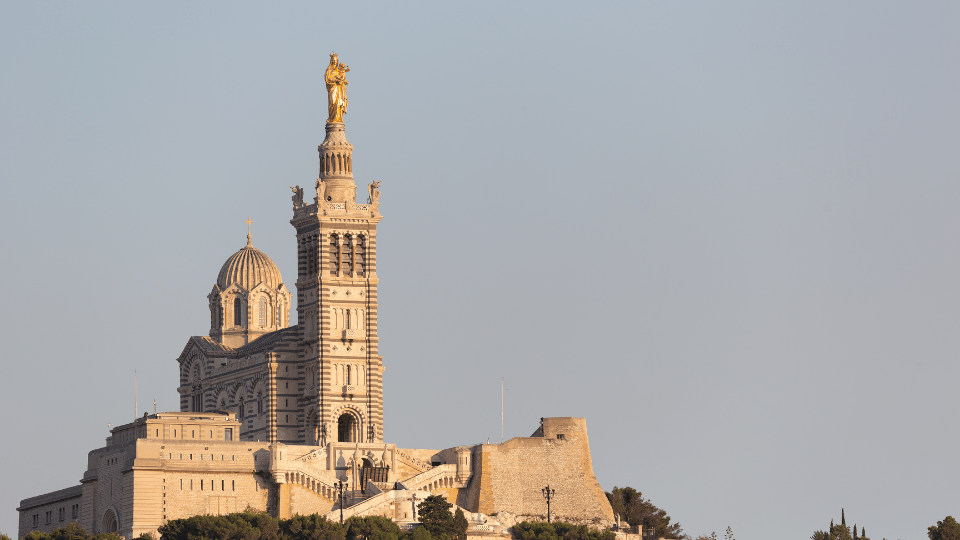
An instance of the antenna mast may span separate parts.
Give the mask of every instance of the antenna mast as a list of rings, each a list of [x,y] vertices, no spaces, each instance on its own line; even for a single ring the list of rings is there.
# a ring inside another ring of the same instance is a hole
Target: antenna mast
[[[136,419],[138,415],[138,406],[137,385],[137,373],[135,369],[135,414],[134,419]]]
[[[501,383],[501,443],[503,443],[504,431],[504,379],[502,376]]]

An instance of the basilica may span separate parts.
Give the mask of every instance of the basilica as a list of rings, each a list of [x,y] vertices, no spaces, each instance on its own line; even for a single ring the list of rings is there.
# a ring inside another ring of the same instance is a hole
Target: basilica
[[[551,508],[555,519],[612,526],[613,513],[593,470],[584,418],[531,418],[532,435],[494,444],[454,446],[444,449],[399,448],[383,439],[383,358],[379,355],[378,321],[377,231],[381,218],[379,181],[366,184],[366,202],[359,202],[353,174],[353,146],[347,141],[343,117],[346,112],[346,68],[333,54],[325,76],[329,99],[325,138],[319,146],[319,173],[306,198],[302,187],[292,186],[292,223],[297,241],[296,299],[272,259],[254,246],[249,230],[246,245],[226,259],[207,297],[210,314],[209,335],[190,337],[178,358],[180,411],[150,414],[111,429],[104,447],[90,450],[80,484],[20,501],[18,537],[35,530],[49,532],[75,521],[91,533],[114,532],[129,538],[152,532],[171,519],[253,510],[281,517],[319,512],[333,519],[355,515],[382,515],[408,527],[417,525],[416,501],[437,493],[463,509],[470,520],[469,535],[506,537],[508,528],[518,519],[544,520],[548,510],[541,492],[546,485],[557,491]],[[290,309],[297,310],[297,325],[290,325]]]

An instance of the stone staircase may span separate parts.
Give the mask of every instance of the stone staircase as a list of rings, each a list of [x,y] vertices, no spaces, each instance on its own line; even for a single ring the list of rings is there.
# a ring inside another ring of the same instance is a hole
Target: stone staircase
[[[400,482],[405,489],[414,490],[431,491],[443,488],[460,488],[467,487],[457,479],[457,464],[442,464],[434,467]]]

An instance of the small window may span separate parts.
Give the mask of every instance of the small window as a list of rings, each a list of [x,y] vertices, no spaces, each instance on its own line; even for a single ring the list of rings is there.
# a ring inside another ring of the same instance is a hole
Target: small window
[[[226,428],[224,431],[224,440],[227,441],[232,441],[232,428]]]
[[[240,298],[236,298],[234,304],[234,326],[242,326],[242,303]]]
[[[191,437],[194,438],[195,438],[195,430],[191,430]]]
[[[267,326],[267,302],[265,298],[261,297],[259,300],[258,318],[259,326],[263,327]]]
[[[233,480],[231,481],[232,491],[235,491],[235,481]]]
[[[37,527],[39,524],[39,516],[40,515],[36,514],[34,515],[33,516],[33,527]]]
[[[221,491],[225,491],[225,480],[221,480]]]
[[[213,438],[212,431],[213,430],[209,431],[209,438],[211,439]]]
[[[156,437],[159,437],[159,429],[156,429]]]
[[[230,456],[232,457],[232,461],[235,461],[235,455]]]
[[[557,434],[556,437],[559,440],[564,440],[564,434]]]
[[[204,456],[202,453],[200,456],[200,460],[204,460]]]

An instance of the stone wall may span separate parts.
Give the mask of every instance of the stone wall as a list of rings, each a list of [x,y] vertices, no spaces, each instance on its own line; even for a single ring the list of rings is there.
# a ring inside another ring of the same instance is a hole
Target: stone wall
[[[125,444],[115,444],[92,451],[88,456],[88,468],[80,485],[21,501],[18,536],[23,537],[32,530],[49,532],[74,520],[92,534],[103,532],[112,515],[117,519],[117,533],[134,538],[144,532],[156,532],[157,528],[168,520],[203,514],[221,514],[242,511],[248,507],[263,511],[270,510],[274,483],[267,478],[269,466],[268,444],[244,441],[138,439]],[[65,521],[59,521],[60,508],[65,508]],[[47,511],[53,511],[51,523],[46,522]],[[38,515],[38,526],[33,526],[33,515]],[[77,505],[77,518],[73,517],[73,505]]]
[[[542,427],[531,437],[515,438],[501,444],[483,444],[473,448],[473,478],[463,498],[463,506],[471,511],[492,515],[504,512],[533,519],[546,519],[547,506],[541,489],[548,485],[556,491],[551,503],[551,511],[554,519],[579,522],[590,521],[612,521],[614,517],[611,507],[593,472],[585,419],[580,418],[545,418]]]
[[[80,522],[82,506],[82,486],[79,485],[63,489],[43,495],[23,500],[18,508],[19,518],[18,535],[21,537],[33,530],[49,533],[72,522]]]

